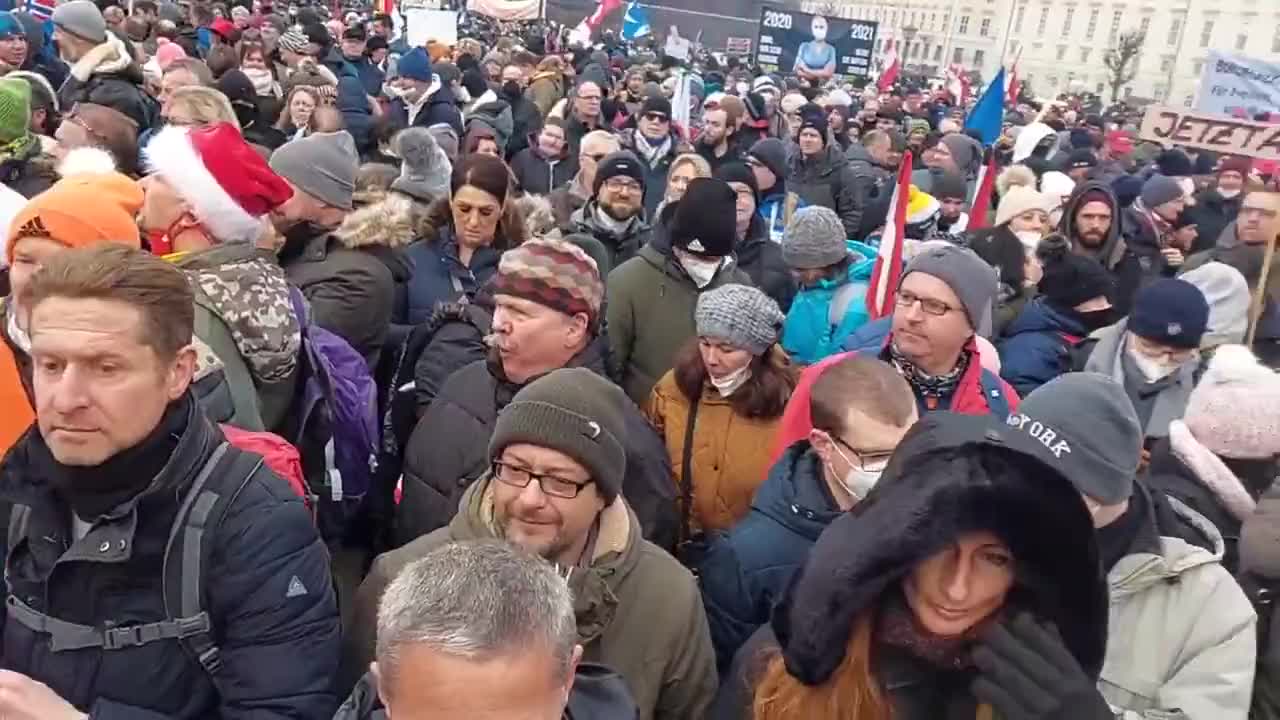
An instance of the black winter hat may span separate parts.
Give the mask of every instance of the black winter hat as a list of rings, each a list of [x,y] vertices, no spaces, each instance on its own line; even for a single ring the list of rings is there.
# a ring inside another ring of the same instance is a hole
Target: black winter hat
[[[1208,304],[1202,292],[1195,286],[1183,280],[1174,278],[1160,278],[1136,292],[1128,322],[1128,329],[1143,338],[1168,346],[1191,349],[1198,348],[1207,326],[1209,311]]]
[[[783,141],[777,138],[765,138],[754,143],[748,152],[748,156],[758,161],[771,171],[780,181],[786,178],[788,173],[787,160],[787,149]]]
[[[727,183],[741,183],[747,185],[751,190],[757,205],[759,201],[759,188],[754,174],[746,164],[739,162],[733,162],[722,165],[713,176]]]
[[[934,177],[930,194],[939,200],[946,198],[968,198],[968,189],[966,179],[957,174],[945,172]]]
[[[811,687],[826,682],[843,660],[856,618],[874,608],[883,607],[914,567],[967,532],[989,530],[1008,546],[1014,558],[1015,583],[1007,602],[1057,626],[1066,646],[1091,680],[1097,678],[1105,656],[1108,616],[1108,588],[1099,562],[1095,530],[1078,491],[1038,445],[1042,440],[990,417],[933,412],[921,418],[901,442],[873,490],[850,511],[837,517],[821,535],[773,612],[772,623],[789,674]]]
[[[593,194],[597,196],[604,182],[613,177],[622,176],[629,177],[637,181],[643,190],[645,183],[644,169],[640,160],[632,153],[626,150],[619,150],[606,156],[599,164],[594,181]]]
[[[1194,168],[1189,156],[1181,150],[1174,148],[1163,152],[1155,159],[1159,174],[1171,177],[1183,177],[1192,175]]]
[[[1068,155],[1064,166],[1064,170],[1080,169],[1085,168],[1092,168],[1098,166],[1098,160],[1095,154],[1091,150],[1082,148],[1074,150]]]
[[[1043,275],[1038,284],[1039,291],[1050,305],[1059,310],[1067,311],[1084,302],[1100,296],[1109,298],[1113,296],[1114,284],[1111,276],[1096,259],[1071,252],[1065,239],[1060,236],[1050,236],[1041,242],[1037,252],[1043,264]]]
[[[641,107],[641,117],[650,112],[664,114],[669,120],[672,116],[672,106],[670,100],[662,96],[650,96],[646,97]]]
[[[708,258],[723,257],[732,253],[736,238],[736,193],[722,180],[711,178],[695,178],[689,184],[683,197],[676,206],[671,229],[672,244],[692,254]]]

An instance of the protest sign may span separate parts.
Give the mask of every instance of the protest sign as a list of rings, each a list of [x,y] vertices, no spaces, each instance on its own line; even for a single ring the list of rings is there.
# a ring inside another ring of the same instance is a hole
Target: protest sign
[[[456,45],[458,41],[458,27],[457,12],[452,10],[439,10],[412,8],[404,12],[407,28],[406,35],[408,43],[411,47],[425,47],[429,41],[436,41],[446,45]]]
[[[1264,123],[1166,106],[1150,106],[1144,115],[1139,134],[1141,139],[1167,145],[1173,145],[1272,160],[1280,160],[1280,124]]]
[[[753,39],[745,37],[728,37],[726,41],[726,52],[730,54],[741,55],[749,55],[751,51]]]
[[[1272,62],[1244,55],[1211,50],[1208,54],[1202,71],[1195,108],[1202,112],[1219,113],[1235,117],[1253,118],[1261,113],[1280,112],[1280,62]]]
[[[666,39],[664,50],[665,54],[678,60],[687,61],[690,59],[692,51],[692,42],[688,39],[680,37],[676,26],[671,26],[670,31]]]
[[[836,75],[865,77],[869,74],[878,24],[874,22],[816,15],[765,5],[762,12],[757,41],[757,62],[766,72],[794,73],[798,65],[816,71],[833,64]]]

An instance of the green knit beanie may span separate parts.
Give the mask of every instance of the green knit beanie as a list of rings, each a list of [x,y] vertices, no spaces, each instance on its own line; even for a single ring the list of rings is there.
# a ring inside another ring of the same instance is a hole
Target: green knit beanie
[[[0,78],[0,143],[9,143],[24,136],[29,133],[31,93],[29,84],[21,78]]]

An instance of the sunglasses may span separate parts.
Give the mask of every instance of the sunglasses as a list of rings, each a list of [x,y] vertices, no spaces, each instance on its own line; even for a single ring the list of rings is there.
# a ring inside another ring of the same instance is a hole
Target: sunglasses
[[[650,112],[643,115],[644,119],[654,122],[659,122],[664,123],[670,121],[670,118],[666,114],[655,112]]]

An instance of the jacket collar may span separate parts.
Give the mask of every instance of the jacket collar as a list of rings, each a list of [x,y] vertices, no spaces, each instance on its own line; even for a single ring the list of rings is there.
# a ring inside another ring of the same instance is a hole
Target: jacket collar
[[[1109,572],[1107,578],[1113,600],[1141,592],[1160,582],[1172,582],[1180,575],[1202,566],[1221,562],[1225,554],[1225,542],[1221,534],[1211,522],[1176,498],[1166,495],[1165,498],[1177,518],[1205,537],[1213,548],[1213,552],[1194,545],[1181,538],[1172,536],[1167,529],[1156,526],[1154,505],[1152,503],[1152,527],[1157,536],[1157,542],[1136,545],[1133,552],[1121,559]],[[1152,496],[1141,483],[1135,483],[1135,492],[1146,492],[1148,503],[1152,502]]]

